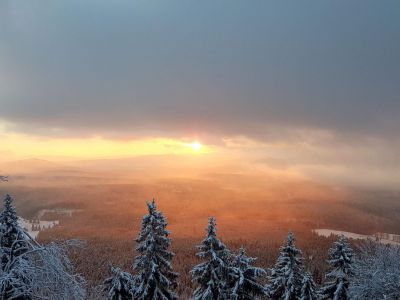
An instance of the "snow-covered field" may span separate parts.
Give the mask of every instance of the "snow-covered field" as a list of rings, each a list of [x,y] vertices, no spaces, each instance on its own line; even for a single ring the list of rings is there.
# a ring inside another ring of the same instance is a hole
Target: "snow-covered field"
[[[359,239],[366,239],[371,238],[371,236],[359,234],[351,232],[341,231],[329,229],[315,229],[314,232],[321,236],[329,237],[331,235],[336,235],[338,236],[343,235],[348,238]]]
[[[318,234],[318,235],[328,237],[332,235],[336,235],[338,236],[343,235],[348,238],[357,239],[364,239],[362,240],[370,239],[378,241],[385,244],[391,244],[400,245],[400,235],[384,233],[377,233],[373,235],[367,235],[359,234],[351,232],[341,231],[329,229],[315,229],[312,231]]]
[[[18,221],[20,226],[25,229],[25,230],[32,238],[36,239],[40,231],[52,228],[59,225],[59,220],[44,221],[40,219],[47,213],[55,213],[61,215],[66,215],[71,217],[73,213],[77,212],[82,210],[74,209],[65,209],[59,208],[57,209],[44,209],[39,211],[36,218],[32,220],[28,220],[21,217],[20,216]]]
[[[32,238],[36,239],[40,231],[42,231],[46,229],[49,229],[55,226],[59,225],[59,220],[48,221],[36,220],[29,220],[19,217],[18,222],[21,227],[25,229],[25,230]]]
[[[69,209],[61,208],[57,208],[55,209],[44,209],[40,210],[37,214],[37,219],[39,219],[39,220],[47,213],[55,213],[61,215],[66,215],[70,217],[74,214],[73,213],[79,212],[83,210],[79,209]]]

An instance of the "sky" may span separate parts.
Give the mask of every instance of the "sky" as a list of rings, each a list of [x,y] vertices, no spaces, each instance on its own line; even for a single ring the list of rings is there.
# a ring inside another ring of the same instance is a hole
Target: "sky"
[[[291,170],[316,178],[394,187],[400,184],[400,25],[400,1],[346,1],[137,1],[69,0],[35,1],[5,0],[0,2],[0,138],[2,159],[29,157],[96,158],[106,156],[153,155],[171,154],[182,155],[220,155],[234,159],[241,158],[261,168]],[[193,146],[195,140],[203,145],[200,150]]]

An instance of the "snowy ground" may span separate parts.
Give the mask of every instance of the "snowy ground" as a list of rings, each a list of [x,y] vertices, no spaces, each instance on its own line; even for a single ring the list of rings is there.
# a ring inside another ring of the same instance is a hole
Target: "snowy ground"
[[[72,214],[82,210],[72,209],[65,209],[60,208],[56,209],[44,209],[39,211],[36,218],[32,220],[29,220],[19,217],[19,225],[26,230],[26,231],[32,238],[36,239],[40,231],[52,228],[59,225],[59,220],[44,221],[40,219],[47,213],[55,213],[61,215],[73,216]]]
[[[70,217],[75,213],[78,212],[83,211],[80,209],[71,209],[57,208],[55,209],[43,209],[38,212],[36,218],[40,220],[46,213],[55,213],[61,215],[66,215]]]
[[[341,231],[329,229],[315,229],[312,231],[318,234],[318,235],[328,237],[332,235],[336,235],[338,236],[343,235],[348,238],[357,239],[370,239],[378,241],[382,243],[400,245],[400,237],[399,235],[384,233],[377,233],[373,235],[364,235],[351,232]]]
[[[48,221],[36,220],[29,220],[19,217],[18,221],[20,226],[25,229],[28,234],[33,238],[36,239],[40,231],[41,231],[52,228],[53,227],[59,225],[59,220]]]

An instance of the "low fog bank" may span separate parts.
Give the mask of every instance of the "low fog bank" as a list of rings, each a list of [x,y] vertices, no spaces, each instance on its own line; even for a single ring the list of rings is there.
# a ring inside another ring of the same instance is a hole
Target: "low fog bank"
[[[392,190],[370,189],[314,181],[290,172],[285,173],[271,172],[243,165],[238,162],[235,166],[224,161],[208,164],[204,168],[204,161],[196,157],[177,159],[172,156],[168,159],[164,157],[156,157],[70,162],[63,163],[34,159],[4,163],[1,168],[5,174],[9,175],[9,181],[0,185],[0,193],[11,193],[16,199],[15,203],[20,214],[26,218],[34,218],[39,210],[51,208],[68,208],[79,209],[79,212],[70,217],[61,216],[60,226],[51,229],[52,234],[66,237],[127,236],[132,237],[133,233],[132,228],[137,229],[145,209],[145,201],[156,198],[160,208],[167,216],[174,236],[185,238],[202,236],[208,216],[217,216],[221,232],[228,237],[240,237],[254,239],[272,231],[284,231],[290,229],[307,231],[316,228],[330,228],[368,234],[380,231],[400,234],[400,192]]]

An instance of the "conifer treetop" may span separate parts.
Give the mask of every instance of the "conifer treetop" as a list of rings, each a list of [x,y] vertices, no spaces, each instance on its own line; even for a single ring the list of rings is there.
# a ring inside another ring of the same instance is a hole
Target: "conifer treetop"
[[[196,255],[204,261],[194,267],[190,272],[194,281],[198,285],[193,294],[193,299],[197,300],[210,299],[225,299],[229,290],[229,280],[232,269],[230,265],[230,262],[232,255],[229,250],[217,237],[216,222],[215,217],[210,217],[206,231],[206,236],[198,247],[198,251]]]
[[[229,256],[230,252],[225,245],[217,236],[217,226],[215,217],[210,217],[208,225],[206,229],[206,236],[198,247],[199,251],[196,255],[201,258],[206,258],[204,257],[210,256],[214,259],[218,259],[222,255]],[[216,256],[216,252],[221,252],[221,255],[217,255]]]
[[[233,258],[232,265],[231,269],[232,269],[230,282],[231,290],[229,293],[232,300],[250,300],[259,299],[258,296],[265,296],[265,291],[264,287],[261,283],[262,278],[266,276],[266,272],[264,269],[254,266],[254,262],[258,259],[251,257],[247,256],[245,248],[241,247],[237,255]]]
[[[8,194],[6,194],[3,200],[4,206],[4,208],[0,215],[0,223],[9,226],[13,226],[17,227],[18,225],[18,218],[15,207],[13,206],[12,201],[13,203],[13,198]]]
[[[349,285],[349,278],[353,273],[352,260],[353,254],[353,250],[351,249],[345,236],[341,235],[338,240],[334,243],[333,247],[329,251],[329,258],[328,262],[330,266],[330,270],[325,276],[327,280],[324,285],[321,289],[322,298],[325,299],[346,300],[349,299],[348,291]]]
[[[8,194],[6,194],[3,200],[4,208],[0,214],[0,245],[4,251],[9,251],[15,255],[20,253],[26,251],[28,246],[34,242],[23,229],[19,226],[18,221],[18,216],[15,208],[13,205],[13,198]]]
[[[286,246],[285,248],[294,252],[294,253],[301,254],[301,250],[297,249],[295,246],[295,238],[293,233],[289,231],[287,239]]]
[[[303,259],[301,256],[302,252],[295,247],[295,239],[293,233],[289,232],[286,242],[280,249],[280,254],[274,267],[271,271],[270,281],[266,288],[270,297],[274,299],[284,299],[288,300],[297,299],[300,297],[304,271],[303,262],[302,264]]]
[[[329,255],[330,257],[328,261],[329,265],[333,268],[331,272],[326,275],[329,276],[339,276],[343,277],[348,275],[352,275],[353,272],[351,262],[352,264],[353,251],[350,247],[347,238],[343,235],[341,235],[338,240],[334,243],[334,247],[329,250]]]
[[[145,300],[150,299],[177,299],[173,290],[176,286],[175,278],[179,275],[173,271],[171,261],[175,254],[169,248],[171,244],[169,237],[169,231],[165,229],[168,223],[163,214],[157,210],[155,199],[147,203],[148,214],[143,217],[141,226],[141,230],[136,240],[138,244],[136,249],[139,253],[134,262],[133,267],[135,273],[134,277],[135,285],[133,292],[135,299],[141,299]]]
[[[217,234],[216,221],[215,217],[210,217],[209,219],[209,223],[207,229],[208,236],[216,236]]]

